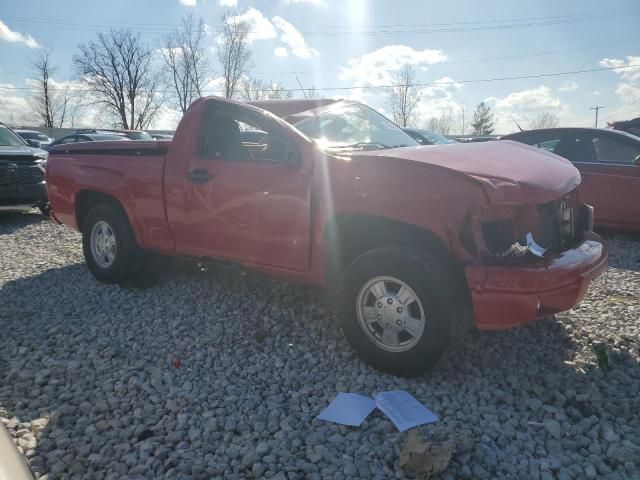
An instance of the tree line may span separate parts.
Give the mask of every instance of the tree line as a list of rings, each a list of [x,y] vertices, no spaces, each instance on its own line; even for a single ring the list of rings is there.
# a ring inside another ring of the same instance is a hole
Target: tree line
[[[495,130],[496,117],[490,106],[484,101],[480,102],[474,109],[470,125],[466,125],[465,111],[463,106],[457,119],[453,111],[449,111],[438,116],[431,117],[421,123],[419,108],[422,98],[422,88],[417,80],[417,73],[415,68],[410,65],[404,65],[394,77],[387,100],[387,104],[395,123],[402,127],[423,128],[443,135],[464,134],[483,136],[493,135]],[[529,123],[528,128],[534,129],[555,127],[560,123],[557,115],[544,111]],[[520,128],[519,124],[514,120],[515,125]]]
[[[277,81],[252,78],[251,71],[254,65],[250,44],[251,24],[230,13],[226,13],[220,18],[221,30],[215,46],[218,65],[214,65],[207,53],[207,28],[203,19],[192,14],[183,18],[175,30],[165,35],[154,45],[144,42],[139,33],[126,29],[112,30],[108,33],[98,33],[95,39],[80,45],[71,59],[79,87],[58,88],[51,78],[57,69],[51,62],[52,49],[42,49],[30,65],[36,76],[31,98],[32,110],[40,126],[49,127],[76,126],[82,108],[90,105],[99,106],[105,121],[114,127],[128,129],[147,129],[164,105],[184,113],[192,102],[203,95],[215,78],[219,78],[224,97],[246,100],[280,99],[293,98],[293,93]],[[393,85],[387,89],[387,103],[394,121],[402,127],[422,127],[446,135],[454,133],[456,123],[452,112],[423,120],[418,117],[418,108],[422,99],[422,89],[418,84],[414,67],[405,64],[394,78]],[[475,135],[490,135],[494,132],[495,117],[489,105],[482,101],[475,109],[470,132]],[[536,119],[537,125],[557,122],[557,117],[548,113]],[[302,92],[304,98],[318,97],[317,89],[311,86]],[[464,113],[460,132],[465,133]],[[79,90],[81,95],[72,95]]]
[[[144,129],[149,127],[163,105],[185,112],[194,100],[204,95],[208,85],[214,80],[216,71],[207,53],[206,26],[203,19],[192,15],[183,18],[180,25],[174,31],[163,36],[158,45],[147,44],[139,34],[127,29],[112,30],[108,33],[98,33],[96,38],[79,46],[77,53],[73,55],[72,62],[79,84],[77,88],[57,88],[51,78],[57,69],[51,62],[52,49],[45,49],[40,51],[31,66],[37,77],[31,97],[31,106],[38,123],[45,127],[75,126],[79,108],[91,105],[100,106],[113,127],[128,129]],[[221,17],[222,30],[216,46],[219,72],[223,82],[222,90],[225,97],[252,100],[291,98],[293,93],[285,89],[280,82],[256,79],[249,76],[253,61],[249,43],[250,25],[228,13]],[[84,98],[79,101],[71,102],[73,90],[79,90]],[[315,89],[310,88],[306,95],[316,95]],[[156,52],[160,53],[161,61],[157,61]]]

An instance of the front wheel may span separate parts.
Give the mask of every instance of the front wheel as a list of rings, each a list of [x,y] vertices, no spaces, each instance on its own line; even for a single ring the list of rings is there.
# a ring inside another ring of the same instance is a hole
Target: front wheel
[[[102,204],[92,208],[84,221],[82,231],[82,238],[84,255],[87,266],[95,278],[106,283],[124,283],[132,280],[136,280],[141,271],[143,263],[143,253],[138,246],[125,213],[120,209],[112,205]]]
[[[466,318],[465,305],[454,277],[444,264],[431,255],[401,247],[383,247],[368,252],[355,259],[347,268],[340,282],[338,297],[338,314],[340,325],[347,339],[362,359],[377,369],[401,376],[413,376],[421,374],[430,368],[444,355],[458,325]]]

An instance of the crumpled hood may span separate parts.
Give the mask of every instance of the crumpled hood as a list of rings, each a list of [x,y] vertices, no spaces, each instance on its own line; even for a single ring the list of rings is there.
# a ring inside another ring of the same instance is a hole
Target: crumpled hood
[[[490,142],[467,143],[414,147],[362,152],[354,155],[406,160],[449,170],[458,174],[462,174],[480,183],[493,204],[533,204],[544,203],[554,200],[568,193],[577,187],[581,180],[579,172],[568,160],[538,148],[511,141],[488,141]]]

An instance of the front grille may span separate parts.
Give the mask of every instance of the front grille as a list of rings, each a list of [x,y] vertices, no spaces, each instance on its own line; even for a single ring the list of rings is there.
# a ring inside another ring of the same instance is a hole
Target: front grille
[[[36,184],[44,181],[44,172],[39,166],[31,164],[30,165],[26,165],[18,163],[0,163],[0,186],[10,186]]]
[[[0,154],[0,163],[4,162],[17,163],[33,163],[42,160],[42,156],[32,155],[26,155],[4,154]]]
[[[563,251],[572,247],[578,242],[582,240],[588,228],[582,220],[582,210],[578,200],[577,190],[574,191],[563,197],[557,200],[538,206],[539,230],[536,240],[542,247]]]

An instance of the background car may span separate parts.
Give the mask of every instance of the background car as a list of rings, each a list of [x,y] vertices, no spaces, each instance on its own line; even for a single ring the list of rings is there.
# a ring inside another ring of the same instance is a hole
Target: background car
[[[618,230],[640,232],[640,165],[640,137],[614,130],[590,128],[553,128],[525,131],[503,136],[500,140],[513,140],[544,149],[568,159],[580,170],[582,177],[580,192],[584,201],[595,208],[595,222],[597,226]]]
[[[102,129],[99,130],[95,129],[81,129],[76,131],[76,133],[81,134],[112,134],[124,136],[131,140],[142,140],[149,141],[154,139],[149,133],[141,130],[135,130],[113,129],[114,130],[106,129],[108,130]]]
[[[130,139],[126,136],[113,133],[83,133],[81,134],[75,133],[61,138],[44,147],[46,151],[50,151],[57,145],[83,142],[106,141],[130,141]]]
[[[25,130],[19,129],[21,130],[14,130],[19,136],[25,140],[34,140],[39,142],[40,146],[45,146],[53,142],[55,139],[49,137],[41,132],[34,130]]]
[[[43,213],[48,213],[48,199],[45,182],[45,172],[48,152],[32,146],[5,125],[0,122],[0,207],[39,207]]]
[[[444,144],[459,143],[454,140],[449,139],[444,136],[428,130],[421,129],[407,128],[403,128],[404,132],[410,135],[415,140],[422,145],[435,145]]]
[[[171,140],[173,137],[173,135],[167,134],[152,133],[151,136],[154,140]]]

